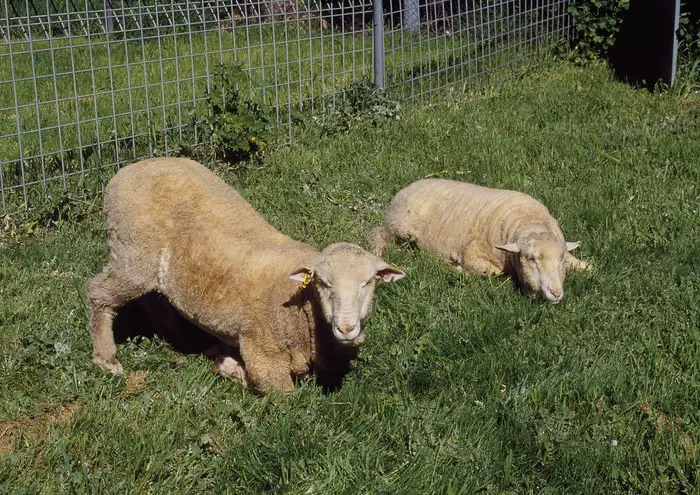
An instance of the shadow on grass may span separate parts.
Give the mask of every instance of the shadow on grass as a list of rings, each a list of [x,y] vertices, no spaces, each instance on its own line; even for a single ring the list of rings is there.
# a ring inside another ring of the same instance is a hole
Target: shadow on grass
[[[186,355],[201,354],[214,361],[220,356],[230,356],[242,363],[242,359],[238,348],[226,344],[188,320],[162,295],[155,293],[149,293],[131,302],[119,309],[113,323],[113,330],[116,343],[120,344],[139,337],[153,338],[157,337],[170,345],[173,350]],[[334,371],[315,370],[315,381],[325,394],[336,392],[342,387],[343,380],[351,367],[339,365]]]
[[[200,328],[185,318],[169,303],[165,297],[155,293],[149,293],[129,303],[118,310],[113,326],[114,335],[116,343],[124,343],[128,340],[140,337],[152,338],[155,336],[168,343],[174,350],[183,354],[204,354],[209,356],[212,349],[224,345],[220,340]]]

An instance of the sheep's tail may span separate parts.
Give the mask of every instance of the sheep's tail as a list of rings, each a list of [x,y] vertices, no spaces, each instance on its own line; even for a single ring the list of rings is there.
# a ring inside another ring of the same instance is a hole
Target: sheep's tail
[[[385,226],[381,226],[371,230],[368,234],[367,237],[371,252],[377,256],[382,256],[386,246],[394,241],[394,236],[387,230]]]

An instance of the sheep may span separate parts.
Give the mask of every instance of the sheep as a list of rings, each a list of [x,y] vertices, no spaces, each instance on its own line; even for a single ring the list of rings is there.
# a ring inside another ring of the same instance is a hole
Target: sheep
[[[415,182],[398,192],[392,200],[385,217],[384,225],[369,232],[369,240],[373,253],[380,257],[388,244],[398,239],[413,241],[419,246],[433,252],[442,259],[468,274],[496,275],[509,274],[518,281],[524,294],[531,297],[540,295],[550,302],[556,303],[564,297],[563,283],[567,269],[592,273],[592,265],[574,257],[570,252],[579,246],[579,242],[566,242],[558,223],[543,204],[526,194],[514,191],[494,189],[457,181],[442,179],[424,179]]]
[[[120,375],[124,370],[117,358],[112,322],[116,309],[148,293],[159,293],[186,318],[224,343],[240,350],[240,362],[229,356],[219,360],[219,371],[262,395],[275,391],[291,392],[294,380],[316,372],[346,372],[365,336],[361,324],[370,311],[376,283],[400,280],[406,274],[356,245],[347,243],[331,244],[320,252],[277,231],[240,195],[210,170],[194,161],[182,158],[156,158],[134,163],[119,170],[105,188],[104,202],[108,231],[109,260],[101,273],[85,283],[90,310],[90,330],[93,347],[93,361],[107,371]]]

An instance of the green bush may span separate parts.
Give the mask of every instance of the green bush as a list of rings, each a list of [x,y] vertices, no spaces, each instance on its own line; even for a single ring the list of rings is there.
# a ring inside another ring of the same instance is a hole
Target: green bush
[[[571,5],[568,10],[572,17],[576,33],[574,41],[575,51],[578,61],[584,61],[600,56],[605,56],[613,46],[622,21],[623,15],[629,9],[630,0],[588,0]]]
[[[700,57],[700,8],[688,0],[681,2],[680,22],[678,35],[679,41],[679,51],[681,56],[693,59]]]
[[[230,65],[219,67],[215,72],[212,84],[200,106],[193,112],[191,128],[196,136],[188,136],[182,148],[183,154],[190,154],[192,143],[208,141],[216,158],[233,164],[253,158],[261,160],[266,143],[265,139],[272,120],[270,110],[250,99],[244,99],[241,94],[250,81],[240,62],[234,62]]]
[[[383,90],[377,88],[368,80],[355,81],[351,86],[337,94],[331,96],[322,113],[313,119],[320,127],[322,135],[329,136],[346,132],[352,129],[366,125],[373,127],[378,127],[391,120],[399,120],[401,116],[401,105],[396,101],[391,100]]]
[[[576,33],[574,41],[575,52],[579,61],[583,61],[600,56],[605,56],[614,45],[626,12],[629,8],[630,0],[583,0],[569,7],[568,11],[572,16]],[[680,24],[678,32],[679,52],[681,56],[691,59],[697,58],[700,54],[700,9],[692,0],[683,0],[680,5]]]

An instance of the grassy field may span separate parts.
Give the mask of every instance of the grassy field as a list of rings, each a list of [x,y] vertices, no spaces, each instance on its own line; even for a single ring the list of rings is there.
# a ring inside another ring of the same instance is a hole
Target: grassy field
[[[365,232],[379,223],[391,195],[410,182],[430,175],[525,191],[541,199],[560,220],[569,240],[581,240],[580,257],[594,261],[595,275],[569,274],[564,302],[554,307],[520,297],[507,279],[466,278],[409,245],[390,248],[385,259],[408,271],[406,280],[378,288],[366,344],[340,391],[326,395],[311,381],[301,383],[293,396],[259,398],[214,375],[203,355],[178,353],[160,339],[136,338],[119,345],[125,377],[107,376],[91,364],[83,283],[103,266],[107,255],[105,226],[97,207],[74,205],[76,213],[50,231],[4,243],[0,257],[0,493],[478,493],[691,493],[699,489],[700,441],[700,274],[698,270],[700,227],[700,97],[650,93],[615,82],[605,67],[574,68],[566,65],[530,74],[492,91],[457,96],[434,107],[408,109],[403,120],[321,140],[311,131],[292,146],[270,154],[262,167],[217,170],[281,231],[319,247],[340,240],[363,243]]]

